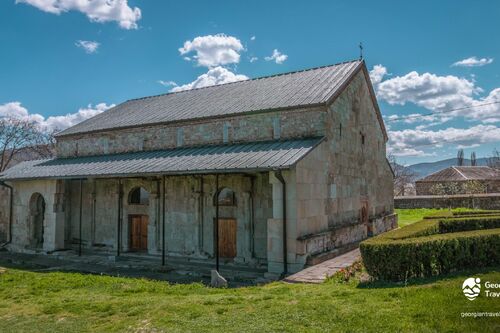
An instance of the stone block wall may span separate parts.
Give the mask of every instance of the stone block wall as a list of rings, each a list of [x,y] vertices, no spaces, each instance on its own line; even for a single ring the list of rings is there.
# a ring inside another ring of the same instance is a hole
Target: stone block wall
[[[45,204],[45,211],[43,225],[43,250],[48,251],[52,251],[64,248],[64,211],[62,199],[59,194],[63,191],[63,182],[55,180],[33,180],[31,181],[13,182],[14,192],[13,215],[13,239],[10,248],[21,252],[32,248],[32,238],[34,231],[34,223],[32,214],[33,210],[33,201],[34,195],[41,195]]]
[[[8,240],[9,224],[9,214],[10,206],[9,208],[10,196],[9,189],[8,189],[0,185],[0,244],[5,242]]]
[[[402,209],[429,208],[470,208],[490,210],[496,210],[500,209],[500,193],[493,193],[491,194],[459,195],[445,196],[435,196],[431,195],[421,196],[414,196],[396,197],[394,200],[395,208]]]
[[[325,109],[320,107],[312,107],[305,109],[299,109],[229,117],[218,119],[209,119],[173,124],[147,126],[135,128],[108,131],[63,137],[57,138],[57,156],[64,157],[84,156],[166,149],[182,146],[191,146],[264,141],[278,139],[285,139],[322,136],[325,130],[324,125]],[[223,134],[226,127],[226,135]]]
[[[386,158],[386,143],[381,126],[377,118],[376,112],[363,71],[360,71],[355,77],[347,88],[330,107],[328,112],[326,127],[328,151],[327,175],[329,187],[329,198],[327,205],[328,224],[331,228],[360,218],[361,209],[364,204],[368,204],[368,213],[370,217],[392,214],[393,210],[393,176]]]
[[[67,248],[78,249],[80,242],[80,201],[82,210],[81,221],[81,241],[84,249],[100,250],[113,254],[117,252],[119,183],[117,179],[87,179],[82,181],[83,188],[80,193],[80,180],[47,180],[12,182],[15,189],[14,204],[14,236],[12,249],[16,251],[30,250],[33,237],[33,223],[30,211],[30,200],[34,193],[40,193],[45,202],[43,250],[50,251]],[[215,176],[178,176],[166,177],[165,188],[165,240],[167,255],[190,257],[210,258],[214,256],[215,208],[214,204],[215,186]],[[219,218],[234,218],[237,222],[237,255],[234,261],[249,263],[265,262],[267,257],[267,220],[273,215],[272,194],[268,173],[248,175],[219,175],[219,188],[227,187],[235,191],[236,205],[230,207],[220,206]],[[148,215],[148,253],[160,255],[162,246],[162,209],[161,196],[163,189],[161,178],[134,178],[121,180],[122,195],[121,204],[121,252],[129,251],[130,244],[129,215]],[[139,186],[149,192],[149,205],[129,204],[129,193]]]
[[[447,184],[444,182],[438,182],[420,181],[415,182],[416,190],[416,195],[433,195],[431,189],[434,185],[441,184]],[[500,179],[498,180],[491,180],[479,181],[484,185],[486,189],[486,193],[500,193]],[[457,193],[460,194],[466,194],[464,193]],[[460,182],[457,183],[460,184]]]

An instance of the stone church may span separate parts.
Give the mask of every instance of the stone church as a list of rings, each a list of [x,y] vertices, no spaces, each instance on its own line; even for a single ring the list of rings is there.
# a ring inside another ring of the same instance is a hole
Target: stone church
[[[168,262],[173,257],[199,260],[214,264],[217,257],[225,265],[265,268],[269,274],[289,274],[353,248],[363,239],[395,227],[397,223],[393,208],[393,173],[386,159],[387,135],[364,60],[357,60],[339,64],[208,87],[130,100],[57,134],[57,158],[24,162],[0,174],[0,187],[11,190],[12,198],[9,205],[3,205],[2,220],[10,251],[52,253],[65,250],[85,255],[127,256],[131,253]]]

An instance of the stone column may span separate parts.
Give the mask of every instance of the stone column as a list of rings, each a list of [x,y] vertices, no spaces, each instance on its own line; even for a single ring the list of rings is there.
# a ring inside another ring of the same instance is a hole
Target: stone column
[[[153,180],[151,188],[149,204],[149,208],[148,235],[148,253],[153,254],[158,254],[158,230],[160,215],[159,217],[160,209],[160,194],[158,190],[157,182]]]
[[[193,192],[192,197],[194,201],[194,218],[196,222],[196,226],[195,231],[196,235],[195,240],[196,238],[196,253],[200,256],[203,252],[203,222],[201,216],[202,216],[200,208],[201,207],[200,200],[202,200],[201,193],[199,192]]]
[[[95,179],[92,179],[91,182],[92,182],[91,203],[92,210],[91,213],[91,221],[90,238],[90,242],[89,247],[91,247],[94,245],[95,241],[96,220],[96,189],[97,183]]]
[[[53,200],[52,209],[52,214],[50,214],[50,202],[46,202],[46,210],[44,224],[45,224],[44,241],[44,251],[52,251],[62,249],[65,247],[65,214],[64,210],[65,204],[65,188],[64,180],[56,180],[54,186],[54,193],[52,195]]]
[[[267,251],[268,271],[269,275],[278,275],[282,273],[284,269],[283,250],[283,184],[275,177],[274,172],[270,172],[269,181],[272,186],[273,214],[273,218],[268,219],[267,224],[267,234],[268,242]],[[287,208],[287,248],[288,270],[289,274],[297,270],[296,257],[296,225],[297,221],[296,208],[296,185],[293,171],[286,171],[282,173],[286,182]]]
[[[246,261],[251,261],[252,257],[253,231],[251,223],[252,212],[251,211],[250,198],[251,194],[248,190],[242,193],[243,200],[242,207],[244,211],[242,215],[243,217],[243,231],[245,240],[244,244],[241,248],[243,251],[243,255]]]

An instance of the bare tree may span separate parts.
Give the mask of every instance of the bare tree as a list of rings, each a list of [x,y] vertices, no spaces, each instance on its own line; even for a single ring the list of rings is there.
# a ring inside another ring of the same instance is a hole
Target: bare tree
[[[457,155],[457,165],[459,166],[463,166],[464,164],[464,151],[463,149],[459,149]]]
[[[27,120],[5,117],[0,119],[0,172],[4,171],[14,162],[19,159],[47,158],[53,155],[55,142],[53,133],[48,133],[40,129],[37,123]]]
[[[388,160],[393,170],[394,174],[394,196],[404,196],[407,188],[415,182],[417,175],[409,168],[404,166],[397,163],[396,157],[392,154],[388,156]]]
[[[488,158],[487,162],[488,166],[492,168],[499,169],[500,171],[500,150],[499,152],[496,148],[493,152],[492,156],[489,158]]]
[[[471,154],[470,160],[471,158],[471,166],[476,166],[477,164],[476,154],[477,153],[473,152]]]

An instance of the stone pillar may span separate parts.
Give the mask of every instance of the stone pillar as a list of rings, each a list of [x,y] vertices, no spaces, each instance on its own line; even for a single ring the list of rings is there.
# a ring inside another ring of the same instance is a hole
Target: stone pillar
[[[268,273],[278,275],[282,273],[284,269],[283,250],[283,186],[279,180],[275,177],[274,172],[270,172],[269,181],[272,186],[273,212],[273,218],[268,219],[267,224],[267,234],[268,242],[267,251]],[[302,268],[297,266],[296,259],[296,225],[297,221],[296,212],[296,187],[294,171],[286,171],[282,173],[286,183],[287,207],[287,248],[288,270],[289,274]]]
[[[203,252],[203,222],[201,218],[202,214],[201,213],[200,207],[201,207],[200,201],[202,200],[201,194],[198,190],[198,192],[194,192],[192,193],[192,197],[194,201],[194,218],[196,222],[195,232],[196,236],[194,239],[196,240],[196,254],[201,255]]]
[[[158,232],[157,232],[160,221],[160,203],[161,197],[158,191],[159,187],[156,182],[152,182],[149,204],[148,237],[148,253],[153,254],[157,254],[159,246],[158,245],[159,238],[158,237]]]
[[[242,192],[243,202],[243,206],[244,212],[242,215],[244,216],[243,223],[244,245],[242,247],[243,255],[247,261],[251,260],[252,258],[253,231],[252,229],[251,220],[252,216],[250,200],[251,193],[248,191]]]
[[[65,214],[64,210],[65,204],[65,197],[66,197],[64,180],[56,180],[54,186],[54,193],[52,195],[52,211],[50,214],[50,202],[46,202],[46,210],[44,224],[44,242],[43,247],[45,251],[52,251],[62,249],[65,247]]]
[[[90,236],[90,240],[89,247],[91,247],[94,245],[95,241],[96,220],[96,199],[97,183],[95,179],[92,179],[91,182],[92,182],[91,203],[92,210],[91,211],[91,221]]]

